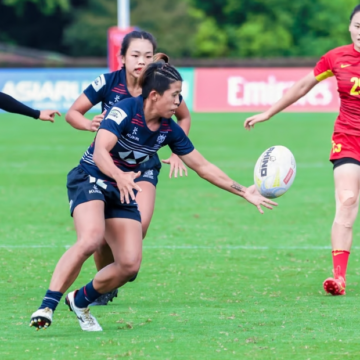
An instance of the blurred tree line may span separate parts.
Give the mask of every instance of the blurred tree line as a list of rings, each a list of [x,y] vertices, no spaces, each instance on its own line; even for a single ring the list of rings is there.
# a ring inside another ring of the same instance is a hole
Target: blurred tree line
[[[131,0],[131,24],[154,34],[158,41],[160,51],[166,52],[172,57],[260,57],[319,56],[332,48],[351,42],[348,31],[349,17],[353,7],[359,4],[358,0],[303,0],[299,1],[277,0]],[[0,6],[0,42],[58,52],[74,56],[106,56],[107,40],[107,28],[116,25],[117,19],[116,0],[2,0]]]

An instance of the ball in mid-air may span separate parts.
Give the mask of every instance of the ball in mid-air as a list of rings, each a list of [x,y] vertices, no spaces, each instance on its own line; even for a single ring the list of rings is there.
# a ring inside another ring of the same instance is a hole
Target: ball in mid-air
[[[284,194],[291,186],[294,180],[296,173],[296,164],[294,156],[289,149],[283,146],[272,146],[263,152],[256,163],[254,171],[254,179],[255,185],[260,193],[267,198],[277,198]]]

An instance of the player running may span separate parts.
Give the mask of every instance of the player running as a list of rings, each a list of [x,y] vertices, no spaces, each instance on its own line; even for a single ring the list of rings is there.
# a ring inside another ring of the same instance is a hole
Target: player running
[[[153,62],[153,57],[156,50],[156,41],[150,33],[143,31],[133,31],[125,36],[121,48],[121,56],[124,67],[120,70],[99,76],[79,97],[71,107],[66,116],[66,120],[75,128],[82,130],[97,131],[106,111],[117,102],[127,98],[139,96],[142,91],[139,81],[139,76],[146,65]],[[141,174],[135,181],[142,188],[142,192],[137,194],[136,199],[141,215],[143,238],[145,238],[154,210],[157,183],[161,165],[159,158],[156,153],[149,161],[142,163],[140,168]],[[105,239],[94,253],[94,259],[98,271],[115,260]],[[184,101],[180,101],[180,105],[175,112],[178,124],[188,136],[190,126],[190,113]],[[172,154],[170,158],[162,161],[170,165],[170,176],[183,176],[183,171],[187,177],[187,169],[177,155]],[[98,103],[101,103],[103,114],[95,116],[91,122],[84,117],[85,113]],[[117,289],[108,294],[105,294],[91,305],[105,305],[117,295]],[[164,54],[157,54],[154,59],[168,61],[168,57]],[[135,132],[132,137],[137,137]]]
[[[69,172],[67,185],[71,211],[77,233],[77,242],[62,256],[56,267],[48,290],[39,309],[31,317],[30,327],[45,328],[51,325],[53,313],[64,293],[76,279],[84,262],[96,249],[105,236],[114,256],[114,262],[99,271],[91,282],[77,291],[70,292],[66,298],[66,303],[76,315],[83,331],[102,331],[101,327],[89,311],[88,305],[100,296],[124,285],[138,273],[142,257],[142,229],[140,213],[136,201],[136,192],[143,190],[135,181],[140,175],[141,164],[152,159],[160,148],[167,145],[192,169],[201,177],[220,188],[242,197],[257,207],[258,211],[263,213],[261,206],[271,209],[275,203],[254,191],[255,186],[246,188],[232,180],[218,168],[209,162],[197,151],[183,130],[171,118],[179,107],[182,78],[176,69],[170,65],[157,62],[149,65],[144,71],[139,82],[142,89],[142,96],[121,101],[108,110],[101,124],[94,142],[85,153],[78,166]]]
[[[62,115],[56,110],[35,110],[23,104],[12,97],[0,91],[0,109],[4,110],[11,113],[14,113],[34,118],[35,119],[39,119],[43,121],[47,121],[54,122],[55,113],[60,116]]]
[[[332,50],[322,56],[313,71],[293,85],[285,95],[266,112],[251,117],[245,120],[244,127],[249,130],[257,123],[265,121],[297,101],[311,90],[316,84],[330,76],[335,76],[338,86],[338,90],[341,102],[339,114],[335,122],[332,138],[332,147],[329,160],[333,163],[334,170],[336,211],[331,233],[333,265],[333,277],[326,279],[323,284],[324,290],[333,295],[345,295],[346,273],[351,246],[353,233],[352,228],[357,215],[359,204],[360,178],[360,66],[360,4],[354,8],[350,18],[349,30],[353,44],[339,47]]]

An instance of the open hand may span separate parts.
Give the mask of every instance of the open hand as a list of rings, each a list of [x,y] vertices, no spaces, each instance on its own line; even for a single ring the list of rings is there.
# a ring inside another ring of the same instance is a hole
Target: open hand
[[[278,204],[262,196],[258,191],[255,185],[252,185],[246,189],[245,194],[243,197],[250,203],[256,206],[259,212],[262,214],[264,213],[263,208],[262,210],[261,206],[272,210],[274,208],[271,206],[277,206]]]
[[[138,191],[142,191],[142,189],[133,181],[141,175],[141,173],[139,170],[137,173],[130,171],[132,172],[123,172],[118,176],[117,176],[115,180],[119,189],[120,193],[120,199],[121,203],[124,203],[124,200],[128,205],[130,203],[130,198],[132,199],[131,200],[135,200],[135,195],[133,189],[137,190]]]
[[[169,159],[163,160],[162,159],[162,163],[168,164],[170,165],[170,169],[169,178],[172,178],[173,173],[174,175],[174,177],[177,178],[179,173],[182,178],[183,174],[184,171],[185,176],[188,176],[187,169],[183,162],[182,161],[176,154],[172,154]]]

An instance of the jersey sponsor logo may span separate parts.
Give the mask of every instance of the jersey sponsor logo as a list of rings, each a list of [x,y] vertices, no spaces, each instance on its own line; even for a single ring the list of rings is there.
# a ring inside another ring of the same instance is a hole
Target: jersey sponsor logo
[[[148,156],[150,155],[137,151],[128,151],[126,152],[120,152],[118,153],[120,158],[124,161],[128,163],[128,164],[135,165],[148,161],[150,157]]]
[[[345,68],[351,66],[351,64],[341,64],[340,66],[341,68]]]
[[[167,134],[160,134],[157,139],[158,144],[161,144],[165,141],[166,137]]]
[[[92,85],[95,91],[98,92],[106,83],[106,81],[104,76],[103,74],[101,75],[92,82]]]
[[[138,141],[139,141],[139,137],[135,136],[136,134],[137,136],[138,129],[137,127],[133,127],[135,128],[133,129],[132,134],[128,133],[127,136],[128,137],[133,140]]]
[[[127,137],[128,137],[133,140],[138,141],[139,141],[139,137],[137,137],[129,133],[128,132]]]
[[[148,170],[144,172],[143,177],[146,178],[154,179],[154,175],[153,170]]]
[[[114,99],[114,103],[116,103],[120,101],[120,96],[118,95],[116,95]]]
[[[102,194],[101,192],[96,185],[93,185],[93,189],[89,190],[89,194],[92,194],[97,193]]]
[[[109,119],[114,121],[119,125],[127,116],[127,114],[121,109],[117,107],[113,107],[110,112],[107,116],[106,119]]]

